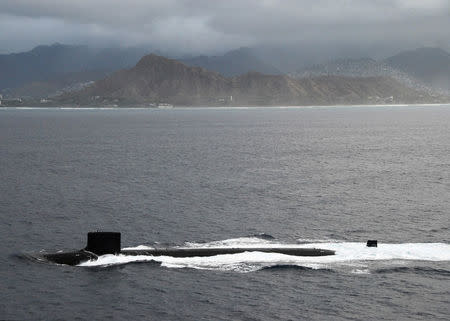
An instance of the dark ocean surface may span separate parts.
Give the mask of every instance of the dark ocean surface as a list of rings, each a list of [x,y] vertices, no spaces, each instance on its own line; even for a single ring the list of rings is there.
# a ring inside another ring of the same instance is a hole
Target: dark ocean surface
[[[109,109],[0,109],[0,319],[23,320],[100,320],[104,319],[199,320],[450,320],[450,105],[437,106],[293,108],[210,109]],[[43,250],[52,251],[83,248],[86,242],[86,232],[98,230],[122,232],[122,247],[179,245],[197,247],[319,243],[319,247],[337,250],[335,257],[309,259],[269,253],[246,253],[203,258],[142,257],[104,256],[98,261],[75,267],[36,262],[27,257]],[[379,239],[379,248],[365,248],[366,239]]]

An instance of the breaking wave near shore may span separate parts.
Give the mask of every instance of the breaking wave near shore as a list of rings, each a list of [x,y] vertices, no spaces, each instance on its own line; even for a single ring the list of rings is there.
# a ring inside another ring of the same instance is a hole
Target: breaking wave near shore
[[[396,268],[412,267],[419,263],[422,267],[427,262],[441,262],[450,261],[450,244],[442,243],[411,243],[389,244],[379,243],[378,248],[367,247],[365,242],[347,242],[335,240],[298,240],[298,243],[291,244],[281,243],[268,238],[252,237],[243,237],[203,243],[186,242],[182,247],[197,248],[231,248],[235,247],[258,248],[282,247],[305,248],[318,248],[336,251],[336,255],[317,257],[303,257],[275,253],[249,252],[202,257],[177,258],[168,256],[152,256],[104,255],[93,261],[83,262],[78,266],[89,267],[106,267],[130,263],[147,262],[158,262],[162,267],[171,268],[187,268],[207,270],[232,271],[244,273],[277,268],[300,268],[316,270],[330,270],[361,274],[367,274],[380,269],[384,270],[389,267]],[[136,247],[128,247],[124,249],[147,249],[152,247],[141,245]]]

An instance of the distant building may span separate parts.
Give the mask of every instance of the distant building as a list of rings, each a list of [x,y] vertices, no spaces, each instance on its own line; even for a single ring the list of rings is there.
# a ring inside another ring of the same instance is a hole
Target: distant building
[[[2,105],[11,106],[16,106],[21,105],[23,101],[22,100],[21,98],[13,98],[9,99],[2,99],[1,102]]]
[[[218,97],[216,98],[216,102],[222,105],[224,105],[229,104],[233,102],[233,96],[227,96],[225,97]]]
[[[164,103],[159,103],[158,106],[159,109],[168,109],[173,108],[173,105],[172,104]]]

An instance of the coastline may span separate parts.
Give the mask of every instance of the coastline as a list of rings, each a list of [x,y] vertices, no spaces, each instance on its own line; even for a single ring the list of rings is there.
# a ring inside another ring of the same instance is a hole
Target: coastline
[[[138,106],[120,107],[107,107],[85,106],[74,107],[52,106],[0,106],[0,110],[146,110],[159,111],[182,110],[245,110],[276,109],[314,109],[318,108],[323,109],[346,108],[379,108],[394,107],[392,108],[401,107],[443,107],[447,106],[450,107],[450,102],[446,103],[408,104],[375,104],[339,105],[316,105],[282,106],[225,106],[221,107],[213,106],[175,106],[172,108],[165,108],[143,107]]]

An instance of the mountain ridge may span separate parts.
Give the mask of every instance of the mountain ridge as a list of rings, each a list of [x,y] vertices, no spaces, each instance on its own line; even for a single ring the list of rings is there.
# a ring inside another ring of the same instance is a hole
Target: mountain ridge
[[[441,48],[429,47],[423,47],[412,50],[403,51],[393,56],[384,59],[383,62],[390,66],[406,73],[418,79],[432,87],[450,92],[450,54]]]
[[[38,46],[29,51],[9,54],[0,54],[0,93],[6,94],[22,87],[29,86],[33,83],[41,83],[45,86],[55,86],[60,89],[68,84],[73,85],[78,81],[83,82],[95,80],[102,78],[106,74],[111,73],[119,69],[131,67],[147,52],[147,49],[139,48],[94,48],[84,45],[65,45],[56,43],[48,46],[44,45]],[[42,91],[41,95],[46,96],[52,92]]]
[[[0,92],[4,97],[39,98],[48,98],[67,90],[72,90],[92,81],[97,81],[118,70],[133,67],[143,55],[148,53],[147,49],[141,48],[94,48],[84,45],[72,45],[54,44],[50,46],[38,46],[27,52],[0,55]],[[287,73],[295,78],[301,78],[328,75],[334,75],[362,77],[370,77],[374,76],[393,77],[408,86],[421,90],[432,92],[450,93],[450,54],[440,48],[420,48],[413,50],[403,51],[394,56],[379,60],[368,58],[359,59],[349,58],[340,59],[303,68],[297,72],[293,70]],[[236,77],[252,71],[278,75],[283,73],[273,66],[278,65],[277,61],[281,61],[286,58],[281,51],[278,56],[265,56],[260,49],[243,47],[215,56],[182,57],[178,60],[190,66],[197,66],[220,73],[226,77]],[[299,54],[298,59],[298,65],[302,65],[303,55]],[[337,65],[340,70],[333,70]]]
[[[248,72],[255,71],[267,74],[281,74],[281,72],[269,63],[262,60],[254,54],[250,48],[242,47],[238,49],[229,51],[220,56],[209,56],[203,55],[190,58],[183,58],[179,60],[187,65],[202,67],[209,70],[218,72],[227,77],[239,76]]]
[[[152,54],[143,57],[133,68],[121,70],[102,80],[98,81],[91,86],[74,93],[63,94],[60,98],[61,103],[80,105],[152,105],[163,102],[181,106],[232,106],[245,105],[254,106],[323,104],[324,105],[341,104],[386,103],[404,103],[440,101],[440,97],[406,87],[394,79],[383,77],[371,77],[361,78],[338,76],[323,76],[299,79],[295,79],[285,75],[268,75],[256,72],[250,72],[243,75],[227,78],[216,72],[210,71],[200,67],[191,67],[179,61]]]

